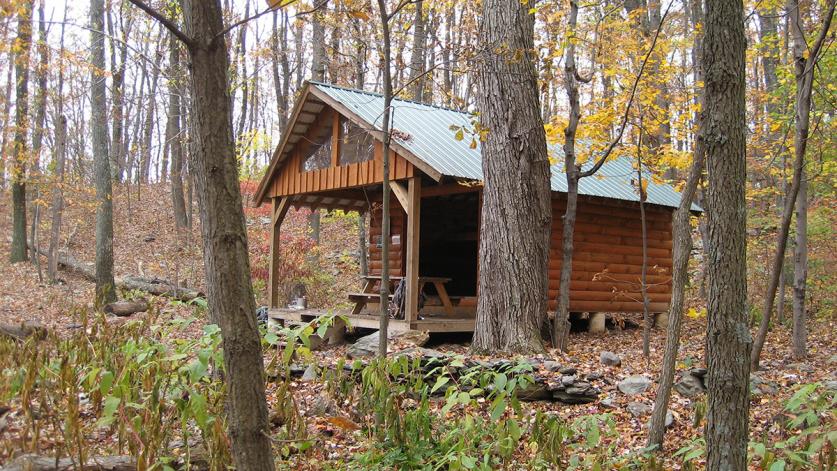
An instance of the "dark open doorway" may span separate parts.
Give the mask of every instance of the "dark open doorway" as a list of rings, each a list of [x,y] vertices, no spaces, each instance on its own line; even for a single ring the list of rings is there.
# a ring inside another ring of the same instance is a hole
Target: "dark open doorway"
[[[447,293],[455,297],[471,297],[477,295],[477,287],[479,232],[479,197],[477,192],[424,198],[421,203],[421,224],[419,264],[419,272],[421,276],[429,276],[446,277],[452,280],[446,284]],[[427,286],[428,294],[433,294],[433,286]]]

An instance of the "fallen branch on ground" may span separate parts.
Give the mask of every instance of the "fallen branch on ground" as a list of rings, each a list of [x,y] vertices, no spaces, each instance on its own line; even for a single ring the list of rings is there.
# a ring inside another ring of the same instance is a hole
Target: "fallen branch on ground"
[[[110,314],[120,317],[126,317],[138,312],[145,312],[148,308],[148,303],[143,300],[138,301],[120,301],[108,304],[104,308],[104,312]]]
[[[18,340],[25,340],[30,337],[34,336],[39,340],[45,338],[47,335],[47,329],[39,324],[27,322],[22,322],[18,324],[0,324],[0,334]]]
[[[205,296],[199,291],[181,287],[177,287],[169,281],[157,278],[148,278],[129,276],[124,277],[117,277],[115,281],[118,287],[129,290],[140,290],[156,296],[166,297],[179,300],[184,302],[188,302]],[[91,281],[95,281],[95,272],[94,267],[90,264],[77,260],[70,256],[65,254],[59,254],[58,259],[58,265],[60,269],[73,272]],[[47,256],[46,249],[39,249],[38,252],[42,255]]]

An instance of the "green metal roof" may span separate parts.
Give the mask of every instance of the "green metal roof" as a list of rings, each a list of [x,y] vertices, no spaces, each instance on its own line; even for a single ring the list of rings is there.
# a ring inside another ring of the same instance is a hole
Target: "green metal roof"
[[[395,98],[392,103],[392,129],[399,131],[393,134],[393,140],[444,176],[474,180],[483,180],[480,147],[472,148],[470,137],[457,141],[452,127],[472,128],[473,115],[459,111]],[[630,158],[621,157],[607,161],[594,176],[581,179],[579,186],[579,194],[639,202],[636,184],[636,171]],[[346,107],[367,123],[370,129],[381,130],[383,105],[383,97],[378,94],[311,81],[311,85]],[[648,179],[647,202],[675,208],[679,206],[680,194],[670,185],[653,181],[646,171],[643,175]],[[552,165],[551,190],[566,193],[567,187],[561,146],[551,144],[549,150],[557,163]],[[692,211],[702,211],[699,206],[692,204]]]

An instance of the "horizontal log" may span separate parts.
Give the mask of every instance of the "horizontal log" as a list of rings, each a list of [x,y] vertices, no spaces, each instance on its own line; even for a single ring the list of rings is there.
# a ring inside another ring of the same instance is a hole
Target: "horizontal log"
[[[571,292],[582,291],[611,291],[615,287],[620,290],[626,290],[631,291],[632,287],[622,283],[616,283],[601,281],[593,281],[571,280],[570,287]],[[647,286],[648,293],[671,293],[671,288],[670,284],[656,284]],[[554,291],[557,293],[560,284],[556,278],[555,280],[550,280],[549,288],[550,292]],[[637,282],[635,292],[639,292],[639,285]]]
[[[630,207],[597,204],[588,202],[580,202],[577,206],[577,214],[590,214],[607,216],[620,215],[632,215],[640,216],[640,210],[638,206]],[[647,220],[671,218],[672,211],[662,208],[651,206],[646,207]],[[553,200],[553,212],[565,212],[566,208],[566,203],[562,200]]]
[[[602,232],[602,228],[610,228],[614,230],[618,230],[641,231],[642,224],[640,218],[627,218],[609,217],[605,218],[600,216],[580,215],[576,222],[576,228],[599,228],[596,232]],[[646,229],[650,231],[660,231],[670,233],[672,228],[671,223],[666,221],[647,221]],[[553,214],[553,230],[558,227],[561,227],[563,220],[563,214]]]
[[[68,471],[78,469],[82,469],[86,471],[135,471],[137,467],[136,459],[131,456],[120,455],[114,456],[97,456],[89,458],[82,466],[78,466],[73,458],[62,458],[58,459],[51,456],[43,456],[32,454],[25,454],[18,457],[2,469],[6,471]]]
[[[570,301],[570,310],[573,312],[643,312],[643,302],[620,302],[598,301]],[[669,303],[649,303],[649,312],[664,312],[668,310]],[[554,301],[550,301],[549,306],[549,310],[555,310],[558,304]]]
[[[578,301],[602,301],[625,302],[641,302],[642,297],[641,293],[633,292],[591,291],[576,291],[570,290],[570,299]],[[648,293],[649,300],[652,302],[670,302],[671,296],[669,293]],[[549,293],[549,300],[557,299],[558,291],[552,289]]]
[[[147,278],[141,277],[128,276],[124,277],[117,277],[115,281],[118,287],[129,290],[137,290],[144,291],[152,295],[173,298],[184,302],[188,302],[198,298],[204,297],[203,293],[196,290],[174,286],[172,282],[157,278]],[[90,281],[95,282],[95,271],[92,265],[77,260],[66,254],[59,254],[58,259],[58,267],[65,270],[73,272]],[[41,255],[48,256],[47,251],[42,248],[38,250]]]
[[[640,275],[624,274],[606,273],[598,277],[598,282],[605,284],[616,285],[621,288],[626,288],[622,285],[626,284],[640,286]],[[596,272],[586,272],[574,270],[571,275],[571,280],[576,280],[594,282],[597,274]],[[668,285],[671,281],[671,277],[666,275],[647,275],[647,283],[657,285]],[[549,269],[549,282],[550,286],[557,285],[560,277],[560,270]]]
[[[15,340],[27,340],[30,336],[42,341],[48,334],[48,330],[43,326],[37,323],[25,321],[17,324],[0,323],[0,335],[6,336]]]
[[[642,239],[625,236],[618,236],[599,234],[594,234],[582,232],[575,232],[573,237],[574,242],[582,242],[599,243],[617,245],[621,245],[631,247],[642,247]],[[672,240],[657,239],[647,238],[647,247],[653,248],[672,249]],[[552,243],[562,244],[562,234],[552,234]]]
[[[614,254],[607,253],[575,252],[573,255],[573,261],[589,261],[613,263],[621,263],[642,266],[642,255],[636,255]],[[668,257],[663,258],[649,257],[648,266],[657,266],[669,269],[672,267],[672,260]],[[551,260],[557,260],[558,267],[560,267],[560,256],[556,253],[555,255],[551,250]]]
[[[129,316],[135,313],[148,311],[148,303],[145,301],[120,301],[108,304],[104,308],[104,312],[110,314],[121,317]]]
[[[642,250],[641,246],[625,246],[586,242],[574,242],[574,249],[580,252],[595,252],[642,256]],[[672,252],[668,249],[649,248],[646,253],[650,257],[670,258]]]
[[[573,270],[598,273],[606,271],[607,273],[620,274],[626,274],[641,275],[642,269],[642,265],[600,262],[592,262],[577,260],[573,260]],[[669,274],[669,270],[665,268],[649,265],[648,270],[648,274],[655,275],[664,275]],[[555,270],[560,270],[561,264],[559,260],[551,260],[548,267]]]

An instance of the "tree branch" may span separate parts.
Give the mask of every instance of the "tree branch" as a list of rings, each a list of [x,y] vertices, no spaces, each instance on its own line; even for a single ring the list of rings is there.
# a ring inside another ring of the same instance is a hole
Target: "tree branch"
[[[644,58],[639,71],[632,86],[631,93],[622,118],[622,122],[618,134],[610,143],[601,156],[591,168],[586,171],[579,173],[579,178],[587,177],[596,173],[604,164],[607,159],[621,139],[627,124],[630,112],[635,98],[638,85],[644,73],[647,64],[655,48],[657,41],[673,2],[671,2],[666,9],[660,21],[660,23],[656,31],[650,48]]]
[[[811,49],[808,58],[809,67],[806,67],[806,69],[811,67],[816,61],[817,57],[826,37],[827,37],[835,10],[835,6],[837,5],[837,0],[832,0],[823,25],[819,35]]]
[[[128,0],[133,4],[145,12],[150,16],[159,22],[190,49],[194,47],[195,44],[194,39],[182,32],[174,22],[164,15],[148,5],[141,0]]]

